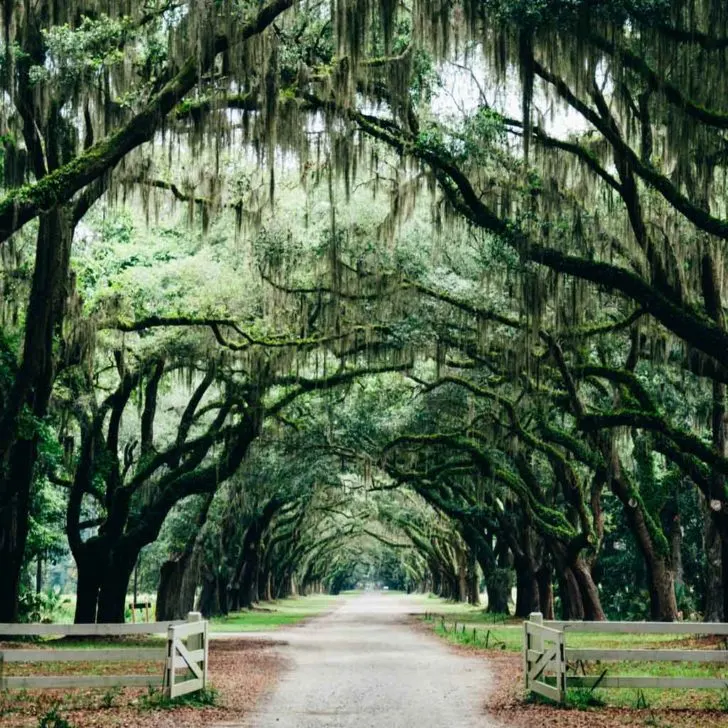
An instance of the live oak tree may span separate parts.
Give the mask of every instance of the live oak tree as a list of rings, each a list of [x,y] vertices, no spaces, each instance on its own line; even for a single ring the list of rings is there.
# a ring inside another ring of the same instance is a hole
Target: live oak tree
[[[723,95],[724,11],[720,3],[699,3],[686,12],[682,3],[606,4],[550,3],[531,11],[518,3],[471,3],[464,14],[463,32],[482,44],[486,72],[502,82],[510,69],[519,69],[522,82],[522,115],[513,119],[488,104],[488,86],[480,85],[480,106],[455,127],[423,114],[418,118],[415,96],[386,95],[396,118],[362,112],[335,87],[327,89],[316,74],[298,91],[304,100],[412,159],[436,179],[451,210],[501,240],[514,254],[524,288],[522,303],[535,332],[549,315],[554,316],[545,340],[562,379],[569,410],[608,467],[610,489],[621,500],[650,571],[653,617],[670,620],[676,616],[669,551],[652,514],[644,509],[607,428],[623,426],[658,429],[666,423],[643,398],[637,409],[592,421],[572,380],[569,366],[582,366],[558,350],[561,330],[580,323],[606,291],[635,305],[646,320],[622,368],[628,372],[645,353],[677,358],[684,368],[705,378],[714,391],[713,448],[701,462],[722,462],[722,394],[725,360],[720,277],[720,251],[725,232],[722,216],[722,110],[712,104]],[[700,476],[695,441],[668,426],[670,443],[656,439],[661,452],[691,477],[710,506],[709,515],[720,534],[725,497],[720,476]],[[541,102],[567,107],[581,118],[573,131],[558,134],[539,111]],[[444,24],[429,37],[436,52],[444,52],[452,25]],[[626,394],[622,385],[615,390],[614,406]],[[564,275],[580,283],[564,285]]]
[[[2,80],[5,195],[0,203],[0,244],[6,246],[12,234],[37,219],[36,252],[22,347],[13,379],[3,393],[0,421],[0,555],[5,566],[0,577],[0,619],[7,622],[16,616],[19,581],[28,527],[28,512],[32,475],[37,459],[39,422],[46,416],[59,355],[53,341],[63,324],[70,284],[69,268],[72,240],[79,221],[109,185],[111,172],[132,150],[152,139],[167,115],[213,66],[217,55],[224,52],[242,62],[239,51],[243,42],[262,33],[291,2],[251,8],[233,3],[216,11],[192,4],[185,15],[176,3],[143,4],[109,3],[57,3],[51,0],[32,5],[10,1],[3,4]],[[162,31],[168,31],[168,44],[159,40]]]
[[[200,109],[210,109],[217,94],[234,88],[243,97],[250,88],[272,110],[264,116],[262,132],[272,146],[274,135],[276,45],[265,31],[293,2],[285,0],[264,5],[234,2],[211,5],[195,3],[57,3],[52,0],[32,6],[9,1],[3,5],[2,89],[8,104],[3,106],[5,195],[0,203],[0,240],[4,244],[17,232],[38,220],[36,259],[18,368],[4,393],[1,423],[3,472],[0,490],[0,547],[4,562],[1,618],[16,617],[18,585],[27,532],[32,474],[37,458],[39,424],[47,413],[55,373],[61,360],[54,348],[54,338],[62,330],[71,284],[69,265],[74,231],[92,204],[108,190],[113,197],[123,182],[155,183],[144,174],[145,165],[139,147],[159,139],[170,116],[184,125]],[[209,124],[209,137],[217,142],[222,138],[218,125]],[[67,365],[77,347],[70,345],[63,362]]]
[[[728,343],[724,326],[725,156],[726,10],[717,0],[613,2],[474,0],[452,9],[430,2],[302,5],[271,3],[36,4],[3,7],[4,197],[0,202],[0,243],[6,251],[32,235],[37,248],[27,291],[27,315],[5,327],[0,375],[0,536],[2,619],[15,618],[34,472],[56,389],[67,387],[73,441],[79,444],[67,467],[71,542],[80,565],[93,542],[122,568],[111,608],[92,575],[83,618],[120,619],[127,579],[139,548],[157,537],[168,512],[185,494],[212,494],[212,467],[232,478],[267,415],[289,419],[289,408],[321,379],[304,372],[316,356],[340,358],[340,376],[355,378],[391,346],[401,353],[384,368],[417,366],[409,385],[423,407],[408,409],[390,430],[382,420],[343,444],[337,432],[320,443],[361,466],[423,501],[447,537],[416,527],[402,537],[417,554],[418,575],[448,594],[472,593],[476,561],[502,607],[511,566],[515,568],[519,615],[536,607],[551,612],[555,583],[562,611],[572,617],[603,618],[597,582],[607,509],[619,516],[645,567],[652,618],[675,619],[679,576],[679,489],[690,483],[702,509],[710,567],[705,615],[726,616],[727,572],[725,391]],[[281,178],[296,159],[299,166],[304,217],[325,218],[328,229],[311,251],[301,230],[264,229],[254,242],[262,311],[204,312],[140,306],[118,317],[112,295],[100,309],[118,332],[185,330],[206,343],[194,353],[150,346],[133,362],[122,342],[109,381],[94,380],[89,362],[104,356],[70,270],[74,241],[95,200],[130,206],[152,219],[165,199],[183,204],[207,232],[223,217],[244,237],[246,221],[267,227],[263,207],[279,205]],[[245,603],[302,573],[302,582],[326,580],[326,548],[315,544],[316,508],[293,494],[279,505],[274,490],[227,530],[231,567],[214,589]],[[195,371],[187,397],[195,429],[178,420],[175,433],[160,440],[153,433],[157,396],[177,370]],[[264,184],[231,173],[230,157],[243,150],[267,164]],[[437,76],[469,84],[472,99],[454,98],[455,113],[443,112]],[[390,201],[390,212],[378,217],[361,205],[344,215],[341,200],[361,194]],[[337,521],[323,543],[379,539]],[[353,550],[345,548],[328,583],[338,588],[351,570]],[[228,361],[250,349],[267,364],[229,369]],[[113,424],[139,406],[134,435]],[[221,400],[195,420],[205,392]],[[100,518],[104,528],[86,540],[80,534]],[[400,527],[403,519],[382,512],[381,521]]]

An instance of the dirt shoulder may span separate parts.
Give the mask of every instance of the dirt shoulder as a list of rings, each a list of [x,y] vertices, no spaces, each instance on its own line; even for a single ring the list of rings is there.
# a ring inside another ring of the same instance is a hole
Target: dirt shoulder
[[[55,708],[58,715],[68,723],[71,728],[120,728],[130,726],[137,728],[196,728],[221,723],[236,723],[250,715],[259,699],[272,687],[281,671],[285,668],[285,660],[275,651],[276,641],[248,639],[211,640],[209,653],[211,682],[215,695],[213,705],[168,707],[158,694],[150,694],[147,690],[129,689],[110,691],[97,690],[7,691],[0,693],[0,724],[5,728],[27,728],[38,726],[40,718]],[[129,674],[129,662],[123,671]]]

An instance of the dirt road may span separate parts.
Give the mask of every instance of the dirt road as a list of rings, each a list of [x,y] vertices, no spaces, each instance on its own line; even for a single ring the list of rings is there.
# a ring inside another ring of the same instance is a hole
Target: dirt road
[[[325,727],[348,728],[496,728],[496,724],[485,716],[483,706],[492,679],[484,660],[460,655],[430,636],[413,629],[405,623],[407,614],[417,610],[417,605],[406,597],[381,593],[367,593],[348,600],[341,608],[304,626],[277,633],[276,636],[289,642],[280,652],[293,663],[277,687],[247,724],[251,728],[302,728]]]

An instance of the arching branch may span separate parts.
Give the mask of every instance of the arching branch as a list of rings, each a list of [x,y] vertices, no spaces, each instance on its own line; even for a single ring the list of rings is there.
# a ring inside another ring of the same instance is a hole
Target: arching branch
[[[132,150],[152,139],[161,122],[196,85],[201,75],[211,69],[218,54],[262,32],[283,12],[293,5],[293,0],[272,0],[260,8],[255,16],[241,27],[233,39],[220,34],[216,37],[212,50],[201,58],[191,57],[182,66],[180,70],[148,103],[144,108],[122,127],[69,162],[32,184],[11,190],[0,202],[0,243],[40,214],[70,200],[74,194],[98,178],[108,173]]]

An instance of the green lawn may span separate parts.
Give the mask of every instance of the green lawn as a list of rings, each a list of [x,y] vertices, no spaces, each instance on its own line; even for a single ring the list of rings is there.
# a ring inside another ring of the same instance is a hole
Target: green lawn
[[[97,637],[84,639],[83,638],[75,639],[71,637],[41,637],[22,645],[33,649],[84,649],[93,650],[97,649],[146,648],[162,647],[166,644],[167,634],[160,635],[130,636],[125,636],[114,638]],[[6,645],[11,648],[21,643],[13,642]]]
[[[488,621],[488,615],[469,616],[465,615],[445,615],[443,620],[438,616],[428,616],[427,621],[432,622],[436,633],[455,643],[484,647],[487,640],[490,646],[518,652],[522,649],[523,639],[523,628],[521,621],[504,624],[500,622],[493,623]],[[691,638],[684,635],[635,634],[615,635],[574,633],[567,635],[567,647],[638,648],[669,644],[677,648],[683,645],[679,643],[689,643]]]
[[[412,603],[427,610],[422,619],[432,623],[436,633],[453,642],[460,644],[471,644],[478,646],[485,642],[486,634],[490,632],[489,643],[495,640],[505,643],[505,649],[519,652],[522,648],[523,628],[521,619],[516,619],[508,615],[486,613],[482,608],[460,603],[455,603],[433,596],[416,595]],[[679,647],[681,642],[688,643],[691,639],[691,635],[631,634],[618,635],[600,634],[569,633],[567,637],[567,647],[600,647],[609,648],[649,646],[673,643],[675,647]]]
[[[467,618],[475,620],[484,620],[488,618],[492,619],[493,615],[490,615],[485,612],[482,606],[473,606],[458,602],[452,602],[433,595],[416,594],[412,594],[408,597],[412,604],[413,608],[422,609],[428,612],[440,614],[444,615],[448,617],[453,616],[460,618]]]
[[[272,630],[297,623],[330,610],[342,602],[342,596],[318,595],[292,598],[266,603],[262,603],[253,610],[246,610],[230,614],[225,617],[211,619],[211,628],[212,632],[251,632]]]

